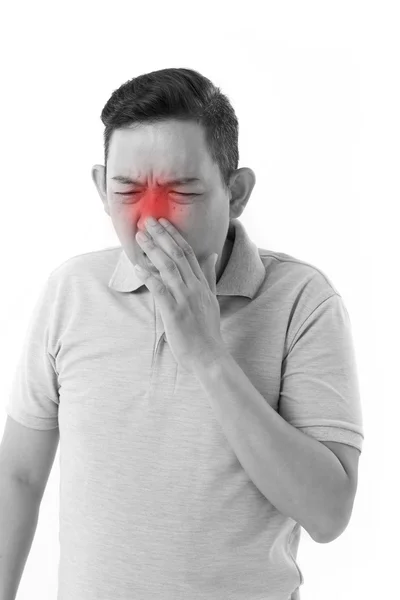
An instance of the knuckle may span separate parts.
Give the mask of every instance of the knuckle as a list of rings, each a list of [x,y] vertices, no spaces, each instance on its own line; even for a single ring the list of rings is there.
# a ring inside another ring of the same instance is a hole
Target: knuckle
[[[167,261],[165,265],[166,269],[167,272],[171,272],[172,273],[176,271],[177,267],[175,263],[176,262],[171,261]]]
[[[178,246],[177,247],[173,249],[173,257],[179,260],[180,259],[181,259],[185,256],[185,252]]]
[[[183,248],[183,251],[186,256],[193,257],[195,254],[193,249],[191,245],[185,244]]]

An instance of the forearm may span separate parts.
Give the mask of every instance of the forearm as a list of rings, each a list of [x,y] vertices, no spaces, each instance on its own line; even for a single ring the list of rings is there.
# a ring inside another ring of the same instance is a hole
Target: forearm
[[[22,575],[31,547],[37,525],[40,506],[40,501],[37,495],[29,486],[9,476],[0,474],[0,600],[15,600]]]
[[[206,368],[199,364],[195,368],[195,373],[207,395],[216,416],[239,461],[250,478],[265,497],[282,513],[300,523],[316,541],[340,527],[342,513],[346,504],[348,477],[341,463],[331,451],[317,440],[303,433],[285,421],[267,402],[254,386],[228,351],[225,356]]]

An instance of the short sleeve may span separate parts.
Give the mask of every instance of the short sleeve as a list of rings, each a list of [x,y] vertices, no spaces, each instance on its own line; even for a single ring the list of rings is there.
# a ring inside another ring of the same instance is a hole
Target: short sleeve
[[[6,409],[7,414],[22,425],[30,428],[42,430],[58,428],[58,407],[59,403],[58,382],[54,357],[49,352],[49,331],[51,320],[53,301],[53,289],[51,275],[43,287],[33,309],[21,353],[14,373],[9,400]]]
[[[320,441],[333,441],[356,447],[361,453],[364,436],[357,369],[349,316],[341,295],[334,294],[319,304],[300,326],[294,338],[289,351],[282,363],[279,413],[286,421],[306,434]]]

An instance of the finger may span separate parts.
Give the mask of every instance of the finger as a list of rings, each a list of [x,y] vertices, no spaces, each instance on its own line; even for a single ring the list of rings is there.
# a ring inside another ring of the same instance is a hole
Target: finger
[[[171,307],[171,301],[174,299],[168,289],[163,282],[150,273],[150,271],[137,264],[133,266],[139,277],[144,283],[160,305],[161,306],[167,306],[168,303]]]
[[[204,282],[206,278],[193,249],[190,245],[175,227],[167,220],[163,218],[158,219],[158,221],[165,229],[168,233],[173,239],[181,248],[184,252],[187,260],[193,272],[199,280]]]
[[[149,263],[145,262],[142,266],[148,271],[149,271],[151,275],[161,282],[162,282],[161,274],[160,273],[157,268],[151,261],[150,257],[143,251],[145,258],[147,258],[149,262]]]
[[[137,241],[151,262],[158,269],[161,279],[161,283],[158,289],[158,293],[162,295],[164,286],[176,302],[181,301],[185,298],[185,291],[191,279],[194,275],[182,249],[179,249],[180,257],[171,256],[158,245],[156,236],[153,238],[149,233],[145,233],[145,240],[142,236],[142,232],[137,232],[136,237]],[[170,237],[167,231],[160,225],[163,231],[163,236]],[[178,246],[170,254],[176,254],[178,250]]]
[[[159,272],[157,268],[151,263],[151,264],[146,266],[146,270],[158,281],[161,283],[163,283],[163,281]]]

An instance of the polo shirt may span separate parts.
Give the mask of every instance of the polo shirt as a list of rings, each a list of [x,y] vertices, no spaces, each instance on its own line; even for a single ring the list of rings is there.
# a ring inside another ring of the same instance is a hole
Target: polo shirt
[[[224,434],[197,376],[179,367],[165,338],[163,323],[151,293],[139,278],[121,246],[76,255],[59,265],[48,276],[35,305],[12,384],[7,414],[26,427],[41,430],[60,428],[60,484],[58,600],[299,600],[304,578],[296,557],[302,528],[294,519],[280,513],[253,483]],[[361,449],[364,437],[357,371],[349,315],[340,294],[322,270],[290,255],[256,247],[239,220],[232,219],[228,234],[233,244],[230,258],[215,288],[220,307],[221,335],[229,352],[270,406],[294,427],[317,440],[339,442]]]

